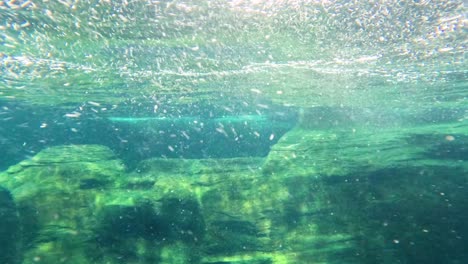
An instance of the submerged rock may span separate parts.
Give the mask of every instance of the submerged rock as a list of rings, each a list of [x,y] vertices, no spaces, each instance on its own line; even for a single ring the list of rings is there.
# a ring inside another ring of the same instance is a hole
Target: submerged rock
[[[270,177],[270,186],[275,180],[282,183],[288,196],[278,204],[276,211],[271,213],[272,217],[282,231],[278,232],[296,255],[297,263],[330,263],[339,255],[341,261],[347,263],[465,263],[468,257],[463,249],[468,231],[464,226],[467,220],[466,194],[468,169],[464,154],[466,150],[466,125],[453,126],[448,124],[441,124],[406,128],[392,129],[316,130],[299,127],[288,133],[273,147],[263,167],[264,175]]]
[[[403,167],[410,163],[419,166],[436,166],[458,167],[465,159],[466,149],[468,149],[468,138],[464,136],[467,126],[463,125],[455,127],[447,124],[435,126],[430,125],[407,128],[390,128],[384,129],[365,127],[338,129],[306,129],[302,127],[297,127],[283,136],[271,150],[263,167],[263,172],[267,175],[282,177],[307,176],[319,177],[326,176],[343,176],[356,173],[369,172],[390,167]],[[446,140],[456,137],[452,135],[456,135],[457,141]]]
[[[458,155],[447,155],[443,162],[428,153],[433,149],[454,150],[453,139],[441,145],[429,139],[445,140],[444,127],[434,134],[433,127],[422,127],[417,129],[396,131],[327,132],[298,128],[284,136],[266,158],[200,159],[149,159],[140,163],[134,171],[128,172],[110,150],[101,146],[62,146],[46,150],[0,174],[0,184],[10,189],[18,209],[18,224],[24,242],[20,250],[24,264],[39,259],[45,263],[191,263],[195,264],[232,263],[264,263],[279,264],[312,263],[336,263],[337,255],[343,263],[428,263],[434,258],[439,263],[451,263],[440,251],[454,252],[458,257],[453,263],[463,263],[468,257],[463,251],[468,231],[465,226],[467,175],[467,166]],[[462,132],[453,129],[452,133],[463,146]],[[12,208],[9,197],[5,206],[0,208]],[[432,252],[422,254],[428,247]],[[64,157],[53,157],[63,152]],[[407,248],[416,250],[408,253]]]
[[[0,184],[10,189],[12,194],[16,201],[21,225],[21,236],[25,242],[22,249],[23,257],[25,262],[37,259],[50,263],[57,263],[61,259],[68,261],[76,261],[85,257],[86,253],[83,249],[84,241],[88,241],[93,223],[95,208],[99,206],[99,195],[112,186],[112,182],[121,177],[125,169],[121,161],[117,160],[111,151],[106,147],[95,145],[71,145],[69,146],[58,146],[44,150],[32,158],[11,167],[6,171],[0,174]]]
[[[20,223],[17,211],[16,206],[10,193],[7,189],[0,187],[0,255],[0,263],[7,264],[13,264],[18,263],[18,246],[20,245],[21,237],[19,231]]]

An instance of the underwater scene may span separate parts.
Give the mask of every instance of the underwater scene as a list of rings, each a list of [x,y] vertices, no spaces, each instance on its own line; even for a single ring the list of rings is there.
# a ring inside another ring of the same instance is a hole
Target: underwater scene
[[[468,66],[465,53],[468,44],[467,11],[463,0],[67,0],[0,0],[0,264],[66,263],[77,264],[468,264]]]

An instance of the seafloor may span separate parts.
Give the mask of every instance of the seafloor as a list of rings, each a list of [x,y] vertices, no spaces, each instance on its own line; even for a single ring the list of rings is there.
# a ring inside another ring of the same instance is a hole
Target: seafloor
[[[127,168],[109,148],[99,145],[62,145],[48,148],[0,173],[0,263],[157,263],[250,264],[319,263],[323,264],[364,263],[458,263],[468,263],[468,202],[468,147],[467,122],[455,124],[423,125],[409,128],[365,129],[338,128],[314,129],[299,125],[285,134],[271,150],[266,158],[252,157],[221,159],[175,159],[153,158],[141,161],[134,169]]]

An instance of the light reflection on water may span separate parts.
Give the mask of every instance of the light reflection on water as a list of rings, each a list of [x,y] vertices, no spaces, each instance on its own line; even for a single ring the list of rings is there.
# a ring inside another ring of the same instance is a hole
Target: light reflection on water
[[[2,74],[0,92],[9,98],[40,104],[63,104],[69,102],[79,102],[90,96],[96,101],[105,102],[120,101],[123,92],[136,99],[143,94],[187,93],[197,101],[196,94],[203,91],[213,92],[244,93],[254,89],[265,90],[267,95],[281,90],[285,96],[275,96],[274,100],[280,103],[308,106],[301,98],[313,96],[318,91],[325,94],[338,94],[337,98],[350,95],[355,89],[333,89],[337,86],[361,87],[370,81],[386,88],[367,88],[366,93],[377,93],[365,101],[379,102],[384,96],[377,91],[412,82],[422,82],[421,86],[451,81],[453,76],[460,76],[454,81],[462,81],[466,76],[464,54],[466,39],[464,9],[462,1],[388,1],[375,3],[358,1],[276,1],[57,1],[35,3],[31,1],[4,2],[0,16],[4,22],[0,27],[3,45],[0,49]],[[346,104],[352,105],[363,95],[359,94]],[[317,88],[304,87],[304,83],[313,83]],[[312,106],[321,105],[321,101],[313,100]],[[312,94],[302,92],[309,89],[315,90]],[[49,99],[42,102],[44,92]],[[297,71],[302,72],[299,76],[292,76]],[[106,91],[104,96],[98,91]],[[332,101],[337,105],[344,103]],[[290,78],[277,77],[286,75]]]

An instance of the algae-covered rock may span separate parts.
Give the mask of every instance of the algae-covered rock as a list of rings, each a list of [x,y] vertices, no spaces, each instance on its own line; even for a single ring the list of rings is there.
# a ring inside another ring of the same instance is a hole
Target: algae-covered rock
[[[161,201],[161,215],[169,225],[167,232],[169,232],[170,236],[173,240],[182,241],[195,244],[200,244],[204,238],[205,228],[205,223],[200,206],[197,200],[188,198],[183,199],[167,197]]]
[[[138,204],[134,206],[116,205],[110,205],[103,208],[98,218],[99,223],[96,229],[98,241],[102,244],[114,244],[121,240],[123,241],[132,238],[141,238],[149,240],[160,240],[167,239],[169,225],[161,215],[157,208],[152,204],[148,202],[142,204]]]
[[[96,145],[82,145],[80,146],[60,146],[44,150],[32,158],[16,165],[0,175],[0,183],[10,188],[18,204],[20,220],[15,222],[21,224],[22,236],[27,242],[22,249],[23,263],[32,263],[40,260],[49,263],[87,263],[94,262],[119,263],[164,263],[164,252],[179,252],[182,259],[198,260],[198,248],[204,237],[205,225],[200,204],[190,182],[176,182],[183,176],[173,170],[169,172],[158,169],[146,174],[139,172],[127,174],[123,165],[108,148]],[[177,249],[173,248],[174,243],[182,243]]]
[[[123,172],[125,168],[122,162],[116,158],[112,151],[107,147],[96,145],[68,145],[66,146],[59,146],[45,149],[32,158],[10,167],[6,172],[0,174],[0,182],[12,190],[15,194],[15,196],[19,195],[17,188],[28,183],[33,183],[30,187],[34,186],[42,188],[55,187],[63,183],[63,187],[75,189],[97,187],[104,187],[105,182],[117,177]],[[45,183],[38,186],[37,182]]]
[[[41,164],[62,163],[85,162],[101,162],[111,160],[115,160],[116,158],[115,154],[108,148],[100,145],[66,145],[62,146],[59,146],[48,148],[40,152],[32,158],[32,161]]]
[[[136,200],[133,205],[105,205],[96,216],[96,225],[93,229],[96,243],[100,250],[94,253],[93,259],[110,262],[121,261],[128,263],[174,263],[166,261],[168,257],[166,253],[171,252],[178,255],[171,255],[170,259],[179,261],[184,258],[193,261],[184,263],[197,263],[199,251],[198,244],[202,243],[205,230],[204,222],[197,200],[186,198],[168,198],[161,200]],[[173,248],[176,244],[180,246]]]
[[[259,170],[265,158],[251,157],[247,157],[245,158],[213,159],[174,159],[154,158],[141,161],[135,171],[141,174],[145,174],[149,173],[159,177],[166,176],[182,175],[190,178],[197,177],[201,177],[204,175],[210,175],[223,174],[228,177],[230,173],[237,173],[241,171],[248,170],[254,171]]]
[[[467,170],[463,149],[466,140],[461,128],[435,127],[420,127],[412,130],[358,131],[322,131],[300,128],[293,130],[279,141],[266,160],[257,158],[211,159],[151,159],[140,162],[135,171],[126,172],[122,164],[107,148],[99,146],[76,146],[78,156],[73,154],[74,146],[65,146],[46,150],[0,174],[0,184],[9,188],[17,205],[22,241],[22,263],[35,263],[39,260],[45,263],[175,263],[212,264],[216,263],[255,264],[337,263],[337,258],[344,263],[431,263],[431,258],[440,263],[463,263],[468,257],[463,251],[468,231],[466,227]],[[455,253],[459,257],[451,262],[439,250]],[[68,158],[55,158],[62,150]],[[90,158],[78,158],[90,151]],[[420,254],[427,248],[432,248],[430,253]]]
[[[427,166],[438,165],[442,166],[455,167],[459,166],[461,161],[466,160],[466,151],[468,144],[468,138],[465,134],[468,127],[463,124],[456,126],[443,124],[439,125],[430,125],[408,128],[392,128],[382,129],[370,127],[361,127],[329,130],[296,128],[284,135],[272,149],[262,169],[266,175],[276,175],[280,177],[299,176],[309,176],[316,177],[327,176],[346,175],[357,172],[370,172],[381,168],[404,166],[409,162]]]
[[[296,263],[293,255],[289,256],[285,254],[279,253],[272,253],[258,252],[256,253],[249,253],[218,257],[207,257],[203,259],[202,264],[281,264]]]
[[[94,216],[95,208],[100,204],[96,200],[97,194],[111,187],[116,178],[121,177],[124,171],[123,163],[115,158],[111,150],[105,147],[96,145],[71,145],[49,148],[39,153],[34,157],[11,167],[7,171],[0,174],[0,184],[10,189],[17,205],[22,231],[21,235],[24,241],[23,254],[24,263],[34,262],[34,259],[41,259],[49,263],[56,263],[60,260],[71,262],[84,258],[86,252],[83,248],[84,242],[89,240],[90,230]]]
[[[9,191],[4,188],[0,187],[0,255],[0,263],[9,264],[13,264],[18,263],[18,247],[21,240],[19,230],[19,219],[15,203]]]
[[[278,182],[266,184],[267,179],[261,175],[261,166],[264,160],[257,158],[236,158],[232,159],[169,160],[165,159],[152,159],[144,161],[139,165],[133,177],[147,179],[154,176],[155,182],[152,187],[161,197],[158,201],[162,202],[163,215],[171,216],[164,219],[171,219],[171,231],[177,235],[178,239],[198,245],[201,251],[208,255],[231,255],[251,253],[267,250],[271,242],[264,225],[265,211],[272,210],[284,197],[281,186]]]
[[[464,238],[468,232],[464,226],[467,208],[462,201],[468,199],[466,191],[468,170],[465,153],[468,145],[466,134],[466,124],[461,123],[456,126],[444,124],[395,129],[316,130],[299,127],[285,135],[272,149],[263,168],[264,175],[270,177],[268,187],[277,180],[286,188],[287,198],[278,201],[277,210],[268,215],[278,229],[271,232],[272,242],[281,239],[282,245],[290,248],[290,252],[295,252],[295,263],[333,263],[337,256],[345,263],[464,263],[468,257],[462,248],[466,242]],[[445,252],[451,252],[457,259],[450,258]]]
[[[97,218],[98,225],[96,226],[97,239],[102,245],[112,244],[121,240],[140,238],[152,241],[157,241],[161,243],[176,241],[182,241],[192,243],[197,243],[201,241],[205,230],[203,218],[197,201],[193,199],[181,199],[169,198],[154,203],[150,201],[144,201],[135,203],[135,205],[108,205],[102,208]]]

